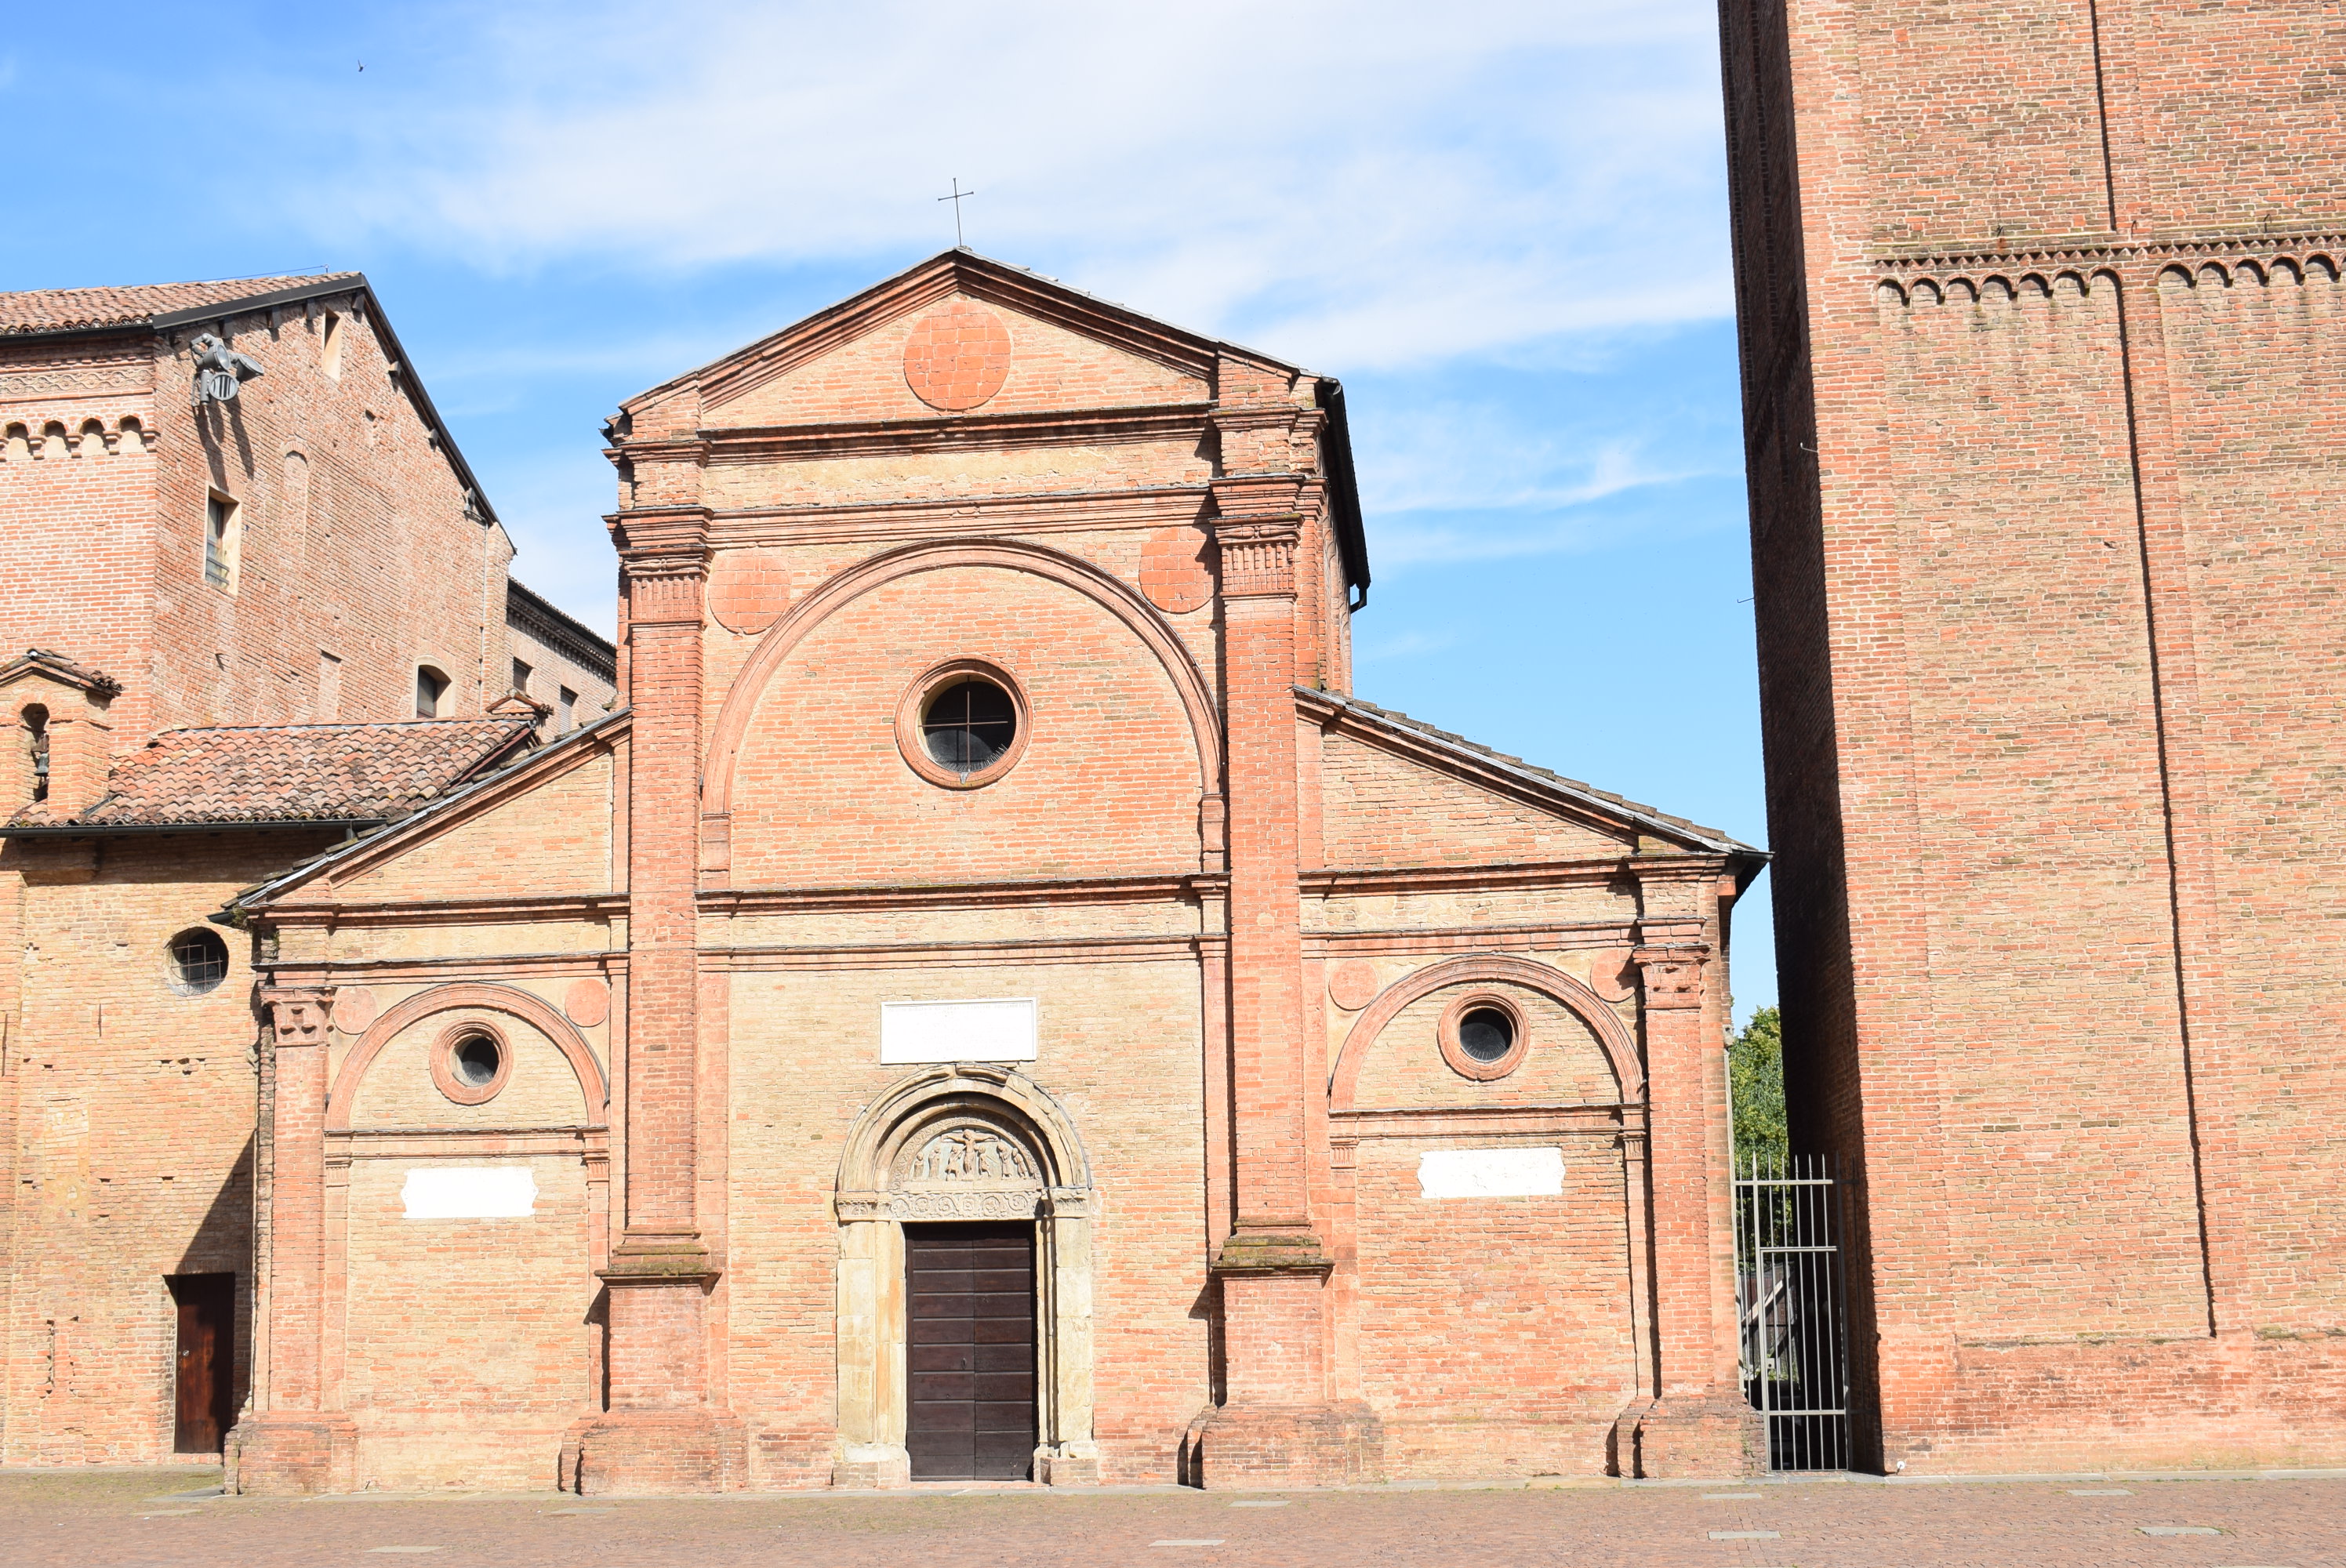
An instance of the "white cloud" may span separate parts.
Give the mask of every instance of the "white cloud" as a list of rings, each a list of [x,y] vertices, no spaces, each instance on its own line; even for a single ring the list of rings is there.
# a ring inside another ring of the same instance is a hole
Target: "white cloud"
[[[416,26],[451,40],[430,65],[382,70],[366,90],[289,87],[277,110],[305,128],[342,127],[310,145],[349,173],[312,213],[320,236],[352,246],[387,233],[516,272],[586,255],[630,270],[688,272],[734,262],[792,264],[904,259],[951,243],[951,217],[933,199],[955,175],[980,193],[967,205],[971,245],[1173,319],[1331,369],[1423,363],[1596,328],[1718,317],[1728,311],[1712,10],[1699,0],[1466,0],[1436,7],[1392,0],[1201,0],[1179,7],[1005,0],[985,7],[885,0],[866,5],[581,4],[434,10]]]

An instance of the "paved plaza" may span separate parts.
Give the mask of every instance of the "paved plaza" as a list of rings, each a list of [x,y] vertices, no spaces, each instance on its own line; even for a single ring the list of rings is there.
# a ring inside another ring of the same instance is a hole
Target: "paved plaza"
[[[1626,1568],[1878,1568],[2090,1564],[2096,1568],[2346,1568],[2346,1477],[2178,1481],[2136,1478],[1947,1483],[1819,1481],[1669,1485],[1454,1488],[1240,1494],[1175,1490],[945,1490],[875,1496],[818,1492],[690,1499],[582,1500],[548,1493],[285,1500],[218,1497],[216,1471],[0,1471],[0,1562],[11,1568],[219,1563],[243,1568],[380,1563],[410,1557],[440,1568],[558,1565],[907,1565],[1327,1564],[1619,1564]]]

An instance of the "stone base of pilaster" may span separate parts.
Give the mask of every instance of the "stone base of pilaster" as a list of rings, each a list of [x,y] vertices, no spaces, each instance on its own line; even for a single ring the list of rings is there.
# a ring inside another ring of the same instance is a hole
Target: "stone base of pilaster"
[[[707,1410],[614,1410],[582,1422],[564,1446],[563,1485],[583,1495],[683,1493],[736,1491],[746,1483],[747,1447],[743,1429],[735,1418]]]
[[[860,1490],[903,1488],[911,1486],[909,1451],[900,1444],[842,1443],[833,1459],[831,1484],[836,1488]]]
[[[1337,1402],[1307,1406],[1229,1405],[1208,1408],[1193,1420],[1182,1442],[1181,1474],[1186,1482],[1207,1490],[1324,1487],[1378,1481],[1383,1480],[1383,1436],[1382,1420],[1363,1402]]]
[[[1769,1466],[1765,1418],[1745,1400],[1730,1394],[1718,1397],[1672,1396],[1626,1410],[1616,1423],[1614,1443],[1616,1462],[1621,1475],[1644,1479],[1722,1478],[1763,1474]]]
[[[238,1421],[224,1442],[224,1490],[231,1495],[305,1495],[350,1492],[354,1486],[357,1428],[349,1416],[320,1412],[247,1414]]]
[[[1099,1484],[1101,1477],[1100,1458],[1096,1441],[1068,1441],[1040,1446],[1035,1452],[1033,1478],[1036,1482],[1056,1486],[1086,1486]]]

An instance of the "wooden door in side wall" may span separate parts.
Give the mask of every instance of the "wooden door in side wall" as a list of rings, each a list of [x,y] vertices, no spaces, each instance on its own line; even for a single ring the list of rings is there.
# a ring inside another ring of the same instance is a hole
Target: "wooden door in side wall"
[[[906,1225],[909,1405],[906,1440],[913,1480],[1025,1479],[1030,1474],[1036,1439],[1035,1229],[1032,1224]]]
[[[166,1280],[177,1309],[175,1451],[180,1453],[219,1453],[235,1418],[233,1372],[236,1276],[232,1274],[168,1276]]]

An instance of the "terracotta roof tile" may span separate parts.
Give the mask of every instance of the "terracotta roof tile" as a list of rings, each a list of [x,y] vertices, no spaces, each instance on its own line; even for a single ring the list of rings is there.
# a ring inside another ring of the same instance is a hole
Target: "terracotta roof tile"
[[[383,821],[403,817],[526,744],[532,726],[524,718],[492,718],[393,723],[189,728],[164,732],[112,770],[109,793],[78,816],[56,816],[45,806],[28,806],[9,821],[8,827],[141,827],[301,821]]]
[[[0,292],[0,335],[135,325],[160,315],[256,298],[284,290],[343,281],[358,283],[362,275],[350,273]]]

